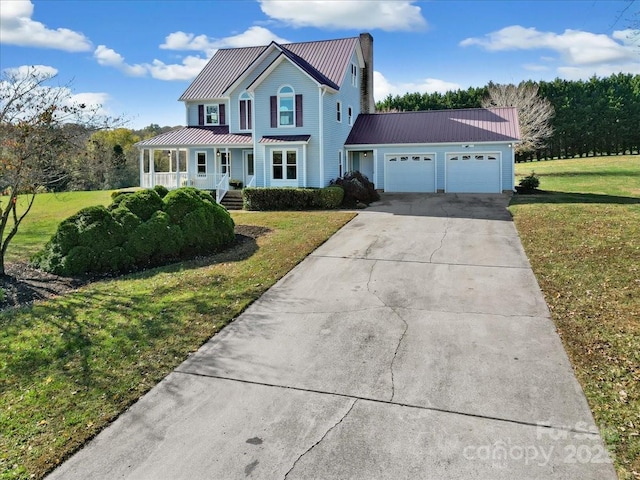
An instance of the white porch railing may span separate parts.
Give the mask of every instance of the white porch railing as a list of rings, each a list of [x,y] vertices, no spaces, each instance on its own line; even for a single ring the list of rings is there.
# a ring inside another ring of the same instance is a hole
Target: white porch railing
[[[190,186],[204,190],[216,190],[221,180],[221,176],[217,174],[206,174],[189,175],[185,172],[157,172],[153,173],[144,173],[141,177],[141,187],[146,188],[152,188],[156,185],[161,185],[169,189],[173,189],[186,186]],[[227,191],[228,189],[228,177],[227,179]]]
[[[229,190],[229,179],[228,174],[224,174],[220,180],[215,187],[216,191],[216,201],[219,203]]]

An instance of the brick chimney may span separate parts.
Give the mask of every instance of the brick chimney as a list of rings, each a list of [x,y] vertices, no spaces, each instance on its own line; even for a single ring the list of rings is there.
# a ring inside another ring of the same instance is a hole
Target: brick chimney
[[[371,34],[367,33],[360,33],[359,38],[365,64],[361,74],[361,84],[360,107],[361,113],[375,113],[375,100],[373,94],[373,38]]]

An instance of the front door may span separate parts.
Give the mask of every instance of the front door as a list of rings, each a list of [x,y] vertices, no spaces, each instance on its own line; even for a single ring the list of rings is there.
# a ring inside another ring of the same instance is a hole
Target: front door
[[[244,171],[245,175],[244,182],[244,186],[255,186],[255,172],[254,155],[253,151],[244,151]]]
[[[230,180],[231,176],[230,167],[230,153],[224,152],[220,152],[219,163],[219,170],[220,178],[226,174]]]

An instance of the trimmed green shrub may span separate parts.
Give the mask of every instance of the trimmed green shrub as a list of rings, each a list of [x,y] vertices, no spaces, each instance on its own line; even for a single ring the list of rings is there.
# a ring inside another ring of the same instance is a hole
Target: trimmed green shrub
[[[539,185],[540,181],[533,171],[532,171],[530,175],[526,176],[520,180],[519,185],[522,189],[528,191],[532,191],[536,189]]]
[[[320,189],[308,188],[280,188],[276,187],[270,188],[245,188],[242,193],[243,195],[243,207],[248,210],[259,210],[263,211],[274,210],[292,210],[329,209],[338,208],[342,200],[344,193],[342,188],[333,186]]]
[[[172,223],[179,224],[189,212],[196,210],[204,199],[199,195],[198,190],[192,187],[186,187],[171,191],[163,200],[164,206],[164,211],[168,214],[171,219]]]
[[[70,250],[68,254],[63,258],[61,268],[61,273],[65,273],[70,272],[79,274],[82,273],[96,270],[97,264],[97,254],[91,248],[84,246],[76,246]]]
[[[63,275],[73,275],[88,273],[122,272],[133,268],[163,263],[171,259],[186,258],[190,255],[211,253],[233,242],[235,225],[227,210],[215,202],[211,195],[193,188],[173,190],[162,200],[154,190],[139,191],[134,194],[117,196],[109,207],[88,207],[62,222],[43,250],[34,256],[31,263],[47,271]]]
[[[124,241],[124,231],[121,225],[115,221],[108,210],[102,206],[94,206],[83,209],[74,216],[70,217],[77,227],[78,234],[77,241],[78,245],[85,246],[95,250],[103,250],[112,248],[120,244]]]
[[[169,192],[169,191],[165,186],[161,185],[155,185],[153,188],[153,190],[161,197],[159,198],[164,198]]]
[[[336,209],[340,207],[343,201],[344,195],[344,188],[337,186],[330,186],[318,190],[317,195],[320,200],[319,204],[319,208],[328,209]]]
[[[111,192],[110,196],[112,201],[113,201],[118,197],[121,195],[126,195],[135,193],[135,191],[131,190],[130,191],[122,190],[115,190]]]
[[[124,207],[119,207],[111,211],[111,214],[115,221],[119,223],[123,228],[125,232],[131,232],[142,223],[142,220],[137,216],[131,212],[128,208]]]
[[[155,191],[150,189],[138,191],[130,195],[125,195],[119,205],[127,208],[136,215],[143,221],[148,220],[155,212],[163,209],[164,205],[163,201]]]

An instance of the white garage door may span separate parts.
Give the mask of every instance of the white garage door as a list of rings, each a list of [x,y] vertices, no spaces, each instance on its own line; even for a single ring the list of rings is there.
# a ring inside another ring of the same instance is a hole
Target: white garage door
[[[500,158],[498,153],[474,153],[472,154],[447,154],[446,159],[446,192],[463,193],[501,193],[500,178]]]
[[[385,155],[385,184],[384,188],[385,192],[435,192],[435,154],[419,154],[414,154],[390,155]]]

